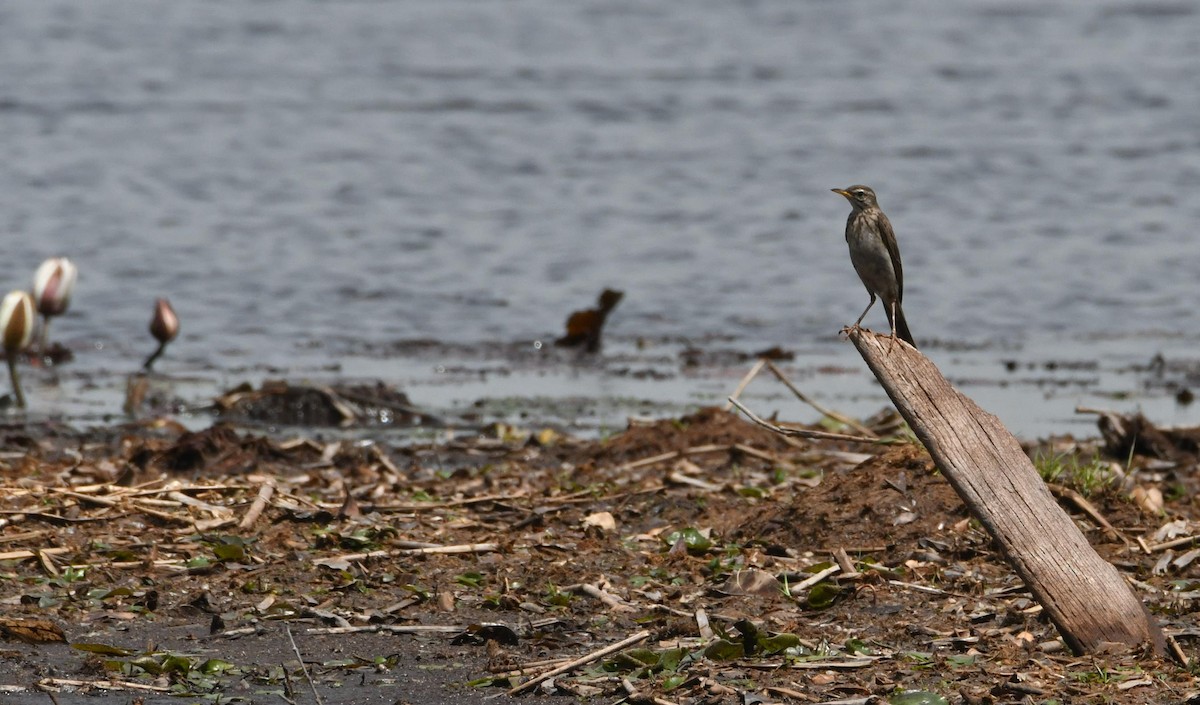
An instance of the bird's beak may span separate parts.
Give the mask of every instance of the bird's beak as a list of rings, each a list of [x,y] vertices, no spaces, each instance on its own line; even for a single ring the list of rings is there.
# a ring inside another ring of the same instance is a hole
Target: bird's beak
[[[851,198],[851,194],[847,191],[842,189],[834,188],[831,191],[839,194],[848,199]]]

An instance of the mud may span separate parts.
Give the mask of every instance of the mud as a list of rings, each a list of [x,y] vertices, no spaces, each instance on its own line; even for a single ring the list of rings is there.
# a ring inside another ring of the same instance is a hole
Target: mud
[[[272,435],[220,421],[198,432],[153,420],[80,431],[54,424],[5,426],[0,464],[0,576],[5,621],[51,620],[69,643],[4,642],[0,657],[4,702],[45,702],[48,688],[64,703],[106,694],[123,702],[198,699],[313,702],[309,677],[326,703],[471,702],[501,694],[553,666],[649,629],[640,644],[557,676],[520,699],[655,699],[655,703],[816,702],[923,691],[956,702],[1141,702],[1179,700],[1197,687],[1190,669],[1137,651],[1074,657],[920,447],[897,434],[890,445],[788,441],[718,409],[638,424],[602,439],[577,438],[540,425],[485,424],[428,441],[386,444],[290,431]],[[1122,447],[1062,438],[1029,447],[1053,483],[1078,488],[1117,531],[1105,532],[1075,504],[1065,503],[1101,554],[1120,568],[1189,657],[1197,656],[1194,621],[1200,587],[1191,537],[1197,535],[1197,473],[1187,434],[1163,433],[1161,442],[1181,441],[1176,453],[1113,457]],[[871,426],[893,434],[896,420],[884,413]],[[843,570],[809,582],[841,558]],[[1158,491],[1162,505],[1146,504],[1147,491]]]

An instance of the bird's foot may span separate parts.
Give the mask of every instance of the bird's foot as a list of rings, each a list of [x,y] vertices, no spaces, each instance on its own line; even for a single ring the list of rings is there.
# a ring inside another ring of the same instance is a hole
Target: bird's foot
[[[844,339],[849,339],[850,335],[854,333],[862,330],[861,326],[857,324],[847,325],[840,330],[839,335]]]

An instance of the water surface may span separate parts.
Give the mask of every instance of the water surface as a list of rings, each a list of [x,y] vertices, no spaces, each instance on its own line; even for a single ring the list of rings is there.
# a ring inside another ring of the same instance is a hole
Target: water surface
[[[797,373],[830,365],[856,371],[812,382],[820,392],[852,405],[884,403],[854,352],[835,333],[867,304],[841,238],[847,205],[828,188],[862,181],[874,186],[898,233],[907,273],[905,307],[915,334],[974,396],[1005,382],[1004,358],[1035,365],[1064,357],[1098,362],[1091,386],[1024,384],[995,410],[1026,434],[1062,428],[1077,400],[1153,410],[1165,421],[1200,422],[1200,414],[1143,393],[1148,380],[1120,372],[1159,353],[1195,360],[1200,197],[1200,9],[1188,3],[795,2],[791,0],[667,3],[531,0],[489,4],[454,0],[207,2],[12,0],[0,11],[0,217],[7,247],[0,276],[9,287],[24,286],[42,257],[67,253],[82,269],[76,302],[53,332],[78,358],[54,377],[33,380],[36,411],[116,412],[123,375],[153,348],[145,332],[155,295],[171,297],[185,330],[161,364],[168,374],[199,377],[214,389],[247,377],[369,375],[428,389],[434,404],[506,392],[486,385],[441,395],[437,359],[394,359],[370,352],[407,339],[500,347],[552,338],[569,311],[589,303],[605,285],[628,292],[609,325],[620,355],[637,353],[637,341],[708,341],[748,352],[777,344],[801,353]],[[676,367],[677,385],[663,396],[683,403],[716,394]],[[545,391],[553,395],[603,393],[561,368]],[[714,387],[730,387],[745,369],[711,370]],[[649,383],[616,393],[654,397]],[[866,322],[882,328],[882,310]]]

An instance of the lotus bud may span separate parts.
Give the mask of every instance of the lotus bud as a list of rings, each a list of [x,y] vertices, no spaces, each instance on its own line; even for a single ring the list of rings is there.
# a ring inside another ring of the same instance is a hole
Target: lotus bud
[[[38,268],[35,274],[33,295],[38,312],[47,317],[61,315],[67,310],[77,278],[77,268],[67,257],[46,259]]]
[[[159,342],[164,344],[169,342],[177,336],[179,328],[178,318],[170,304],[166,298],[157,298],[155,311],[149,328],[150,332]]]
[[[50,319],[64,313],[69,305],[77,277],[77,268],[70,260],[64,257],[46,259],[37,269],[34,279],[33,298],[36,309],[44,318],[39,348],[45,353],[47,347],[47,338]]]
[[[30,295],[23,291],[12,291],[6,295],[0,305],[0,337],[6,356],[17,406],[25,408],[25,400],[21,387],[16,364],[18,355],[31,341],[34,325],[34,304]]]
[[[158,298],[156,302],[155,311],[148,330],[160,344],[152,355],[143,363],[143,369],[150,370],[154,362],[163,352],[167,344],[177,336],[179,329],[179,320],[169,302],[166,298]]]

